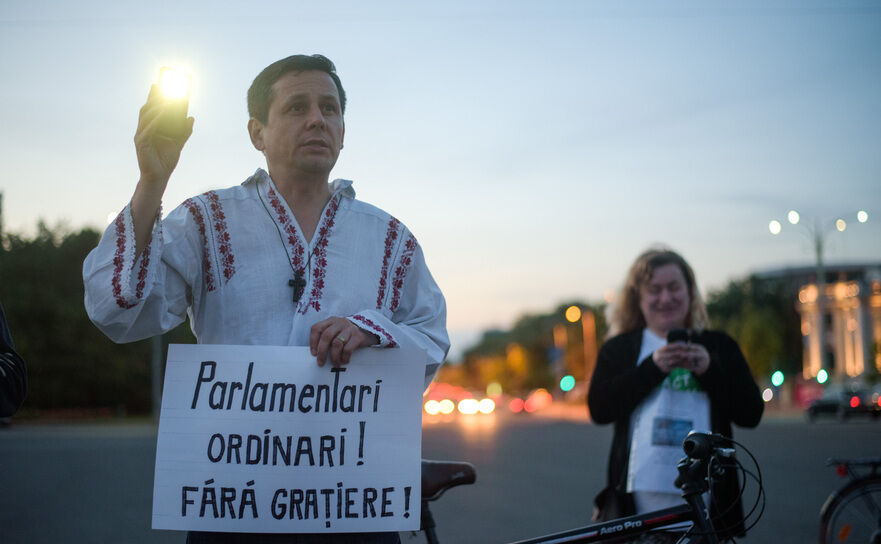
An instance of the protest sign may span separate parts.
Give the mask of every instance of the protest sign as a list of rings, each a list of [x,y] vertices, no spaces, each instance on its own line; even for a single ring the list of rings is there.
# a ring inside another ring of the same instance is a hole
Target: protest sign
[[[427,355],[419,350],[391,349],[364,349],[356,351],[348,365],[319,367],[306,347],[196,345],[169,345],[157,444],[152,521],[153,529],[287,533],[358,532],[415,530],[419,528],[421,484],[421,403]]]

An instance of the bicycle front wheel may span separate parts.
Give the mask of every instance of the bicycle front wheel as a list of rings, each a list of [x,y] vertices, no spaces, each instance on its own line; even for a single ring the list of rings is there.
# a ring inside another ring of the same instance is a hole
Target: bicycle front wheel
[[[872,476],[854,480],[828,498],[821,511],[820,520],[820,544],[858,543],[881,544],[881,476]]]

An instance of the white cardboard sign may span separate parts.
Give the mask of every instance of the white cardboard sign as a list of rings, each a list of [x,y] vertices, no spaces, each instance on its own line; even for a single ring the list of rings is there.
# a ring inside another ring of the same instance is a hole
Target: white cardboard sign
[[[329,363],[320,368],[306,347],[206,345],[170,345],[169,349],[157,442],[152,521],[153,529],[286,533],[359,532],[416,530],[419,526],[421,486],[421,400],[427,356],[423,351],[398,349],[361,349],[354,354],[349,364],[335,369]]]

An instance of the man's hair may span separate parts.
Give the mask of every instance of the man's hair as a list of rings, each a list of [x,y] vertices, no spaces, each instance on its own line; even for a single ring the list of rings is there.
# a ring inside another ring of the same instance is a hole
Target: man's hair
[[[325,72],[331,77],[337,89],[339,96],[341,111],[345,114],[346,96],[334,64],[331,60],[320,54],[312,55],[293,55],[275,62],[263,69],[253,81],[247,92],[247,103],[249,116],[258,120],[263,123],[268,122],[268,113],[273,97],[272,86],[284,75],[291,72],[296,73],[313,70]]]
[[[685,325],[690,329],[703,330],[708,326],[709,320],[704,302],[697,287],[693,270],[683,257],[671,249],[664,247],[656,247],[646,251],[636,258],[629,271],[622,292],[611,308],[609,336],[641,329],[647,326],[640,307],[640,288],[650,280],[656,269],[669,264],[675,264],[681,271],[685,279],[689,297],[689,308]]]

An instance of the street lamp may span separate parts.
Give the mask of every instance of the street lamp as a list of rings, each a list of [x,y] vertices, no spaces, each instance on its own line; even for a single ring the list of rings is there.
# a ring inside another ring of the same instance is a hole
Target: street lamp
[[[597,353],[596,330],[596,325],[594,313],[588,307],[583,311],[577,305],[571,305],[565,312],[566,319],[571,323],[581,322],[582,330],[582,347],[584,355],[585,375],[586,379],[590,380],[593,370]]]
[[[823,259],[823,252],[826,236],[832,232],[832,227],[839,232],[844,232],[847,227],[847,223],[842,217],[838,217],[831,226],[815,218],[812,225],[805,225],[803,229],[806,229],[814,248],[816,261],[817,293],[816,299],[818,315],[816,330],[819,346],[819,363],[821,372],[825,367],[825,346],[824,315],[825,269]],[[801,224],[801,216],[797,210],[790,210],[786,216],[787,222],[794,226]],[[783,224],[776,219],[769,222],[768,228],[772,235],[779,235],[783,229]],[[866,223],[868,219],[868,213],[860,209],[856,214],[856,218],[859,223]]]

